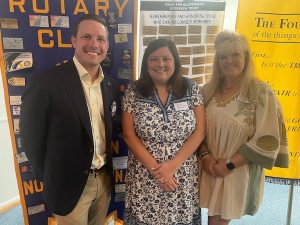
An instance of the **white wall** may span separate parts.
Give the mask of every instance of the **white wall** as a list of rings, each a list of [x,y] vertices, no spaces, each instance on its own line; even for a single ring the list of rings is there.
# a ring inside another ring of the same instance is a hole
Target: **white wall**
[[[0,73],[0,209],[9,205],[19,199],[19,193],[17,185],[13,159],[13,154],[10,136],[7,117],[5,104],[4,99],[4,95],[2,81],[1,70]]]
[[[226,0],[225,15],[224,19],[224,23],[223,30],[235,31],[236,19],[237,16],[238,0]]]

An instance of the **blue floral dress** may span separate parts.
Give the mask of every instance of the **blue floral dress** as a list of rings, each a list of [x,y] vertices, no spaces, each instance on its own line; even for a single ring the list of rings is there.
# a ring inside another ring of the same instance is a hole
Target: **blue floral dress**
[[[126,225],[148,225],[152,224],[159,225],[201,225],[201,218],[198,203],[198,168],[196,155],[194,154],[186,161],[176,173],[175,176],[178,182],[178,188],[173,192],[168,192],[161,189],[156,181],[149,172],[129,151],[128,156],[128,163],[124,217]],[[204,103],[200,93],[198,85],[188,79],[189,87],[185,96],[181,99],[177,99],[170,93],[165,107],[161,103],[158,94],[154,91],[152,96],[148,98],[144,97],[135,90],[134,84],[130,84],[124,95],[122,105],[123,110],[132,114],[134,118],[134,124],[137,136],[141,139],[146,148],[159,163],[172,159],[181,148],[184,143],[193,132],[195,128],[196,121],[193,108]]]

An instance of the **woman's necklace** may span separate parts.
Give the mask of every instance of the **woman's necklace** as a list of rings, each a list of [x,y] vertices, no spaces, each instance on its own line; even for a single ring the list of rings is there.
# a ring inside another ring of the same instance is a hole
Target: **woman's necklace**
[[[223,86],[221,90],[217,92],[216,98],[217,106],[221,107],[225,107],[226,105],[227,104],[231,102],[239,93],[240,89],[239,87],[239,83],[235,83],[225,88],[223,84]]]

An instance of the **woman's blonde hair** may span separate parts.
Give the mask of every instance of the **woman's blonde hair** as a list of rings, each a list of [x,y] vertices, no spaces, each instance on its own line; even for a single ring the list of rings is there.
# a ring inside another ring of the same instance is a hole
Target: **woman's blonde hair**
[[[219,58],[220,54],[225,54],[232,50],[244,53],[244,58],[245,60],[244,67],[241,78],[240,96],[245,99],[251,101],[255,100],[257,95],[257,80],[254,73],[254,67],[249,47],[246,38],[243,36],[232,32],[224,31],[218,34],[215,39],[214,43],[215,53],[211,80],[203,88],[205,104],[207,104],[218,91],[221,90],[224,80],[219,64]]]

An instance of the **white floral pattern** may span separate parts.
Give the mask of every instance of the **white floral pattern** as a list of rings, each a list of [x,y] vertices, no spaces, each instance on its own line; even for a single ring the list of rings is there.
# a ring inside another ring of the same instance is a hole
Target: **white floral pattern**
[[[197,159],[195,154],[188,159],[175,174],[178,184],[178,188],[173,192],[167,192],[162,190],[149,172],[129,151],[128,156],[128,162],[125,205],[125,211],[124,216],[126,225],[148,225],[152,224],[167,225],[200,225],[201,221],[200,210],[198,204],[198,172]],[[165,106],[162,105],[156,92],[154,91],[153,96],[149,98],[144,97],[135,91],[134,84],[130,84],[124,95],[122,105],[123,110],[130,113],[134,116],[134,123],[136,132],[138,136],[152,155],[158,162],[162,162],[172,159],[181,148],[183,144],[195,129],[195,118],[193,108],[204,103],[200,93],[198,85],[189,80],[189,87],[185,96],[180,99],[176,99],[170,93],[167,102]],[[187,106],[180,110],[176,110],[174,104],[182,102]]]

